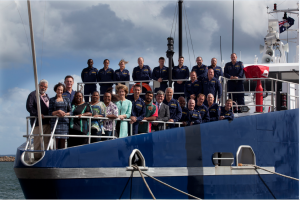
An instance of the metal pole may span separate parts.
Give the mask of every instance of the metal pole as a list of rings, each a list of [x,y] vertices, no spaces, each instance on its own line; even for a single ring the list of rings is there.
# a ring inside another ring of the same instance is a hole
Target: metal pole
[[[31,11],[30,0],[27,1],[28,8],[29,24],[31,40],[32,53],[33,65],[34,71],[35,85],[36,91],[37,107],[38,117],[39,127],[39,131],[41,146],[41,150],[44,150],[44,141],[43,143],[44,138],[42,137],[43,133],[42,121],[41,114],[40,98],[39,89],[38,79],[37,68],[36,58],[35,51],[34,39],[33,26],[32,22]]]
[[[233,12],[232,25],[232,53],[234,53],[234,0],[233,1]]]
[[[89,145],[91,141],[91,118],[89,118]]]
[[[53,130],[50,137],[48,145],[47,150],[49,150],[52,142],[52,139],[54,139],[55,141],[56,137],[55,139],[54,135],[58,121],[59,118],[57,116]],[[47,135],[46,137],[48,137]],[[55,147],[56,149],[56,146]]]
[[[130,136],[132,136],[132,130],[133,126],[130,122]]]
[[[274,89],[273,80],[271,80],[271,89],[272,93],[271,96],[272,108],[272,112],[274,112],[275,103],[274,100]]]
[[[115,120],[113,120],[112,124],[113,122],[112,130],[113,138],[110,139],[114,139],[115,135]]]
[[[182,56],[182,6],[183,0],[179,0],[178,3],[178,12],[179,10],[178,15],[179,18],[178,23],[179,21],[178,27],[179,31],[178,29],[179,33],[179,57]]]

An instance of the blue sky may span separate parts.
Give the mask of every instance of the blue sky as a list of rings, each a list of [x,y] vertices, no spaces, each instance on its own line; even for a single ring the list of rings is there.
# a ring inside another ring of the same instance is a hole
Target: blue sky
[[[130,62],[125,67],[131,71],[137,64],[137,58],[143,56],[146,64],[153,68],[158,65],[158,58],[165,55],[167,48],[167,37],[170,36],[176,1],[137,1],[31,1],[39,79],[45,79],[49,81],[49,88],[47,92],[50,97],[54,96],[53,86],[60,81],[67,75],[73,75],[76,82],[80,82],[80,74],[83,68],[87,67],[86,61],[91,57],[94,61],[94,67],[99,69],[103,67],[102,61],[107,58],[111,60],[110,67],[115,70],[119,68],[117,64],[122,58]],[[0,25],[1,29],[0,38],[1,45],[0,56],[0,113],[0,154],[14,154],[17,147],[26,140],[22,137],[26,132],[25,118],[28,114],[25,107],[26,100],[29,93],[34,90],[34,83],[32,62],[30,49],[28,45],[29,33],[26,1],[0,1]],[[222,36],[222,47],[223,59],[225,63],[230,61],[231,39],[232,1],[184,1],[188,21],[193,44],[194,54],[189,40],[189,56],[187,47],[185,29],[183,33],[183,54],[185,58],[185,65],[192,67],[195,63],[195,57],[202,56],[205,64],[209,65],[211,57],[216,57],[221,64],[220,47],[220,36]],[[266,6],[273,8],[274,1],[235,1],[235,51],[240,59],[246,64],[253,63],[255,54],[261,60],[262,54],[259,53],[259,45],[263,43],[263,39],[267,32],[267,21]],[[278,9],[296,7],[296,1],[286,1],[276,2]],[[293,62],[295,43],[290,43],[289,62]],[[174,60],[176,64],[178,49],[177,42],[178,34],[176,30]],[[282,19],[282,15],[274,15],[269,17]],[[282,33],[280,38],[286,38],[286,33]],[[290,33],[294,38],[296,33]]]

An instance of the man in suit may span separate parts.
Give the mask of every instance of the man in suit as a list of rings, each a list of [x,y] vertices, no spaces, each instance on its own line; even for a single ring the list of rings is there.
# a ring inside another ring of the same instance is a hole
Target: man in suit
[[[43,117],[49,115],[49,97],[46,93],[48,86],[48,81],[42,79],[39,84],[39,91],[40,95],[39,98],[41,109],[42,120],[43,134],[51,134],[51,130],[50,123],[49,124],[50,119],[49,118],[45,118]],[[38,116],[37,103],[36,95],[36,91],[32,91],[29,95],[27,99],[26,106],[27,111],[31,114],[29,115],[37,117]],[[40,138],[39,136],[35,136],[34,139],[34,150],[41,150],[41,143]],[[33,135],[39,135],[39,129],[40,123],[39,125],[38,119],[36,119],[35,128],[34,126]],[[43,138],[44,142],[44,149],[46,149],[50,140],[50,137],[45,137]],[[35,160],[39,160],[42,156],[42,154],[40,153],[35,153],[34,156]],[[31,125],[31,127],[33,127],[34,121],[33,117],[30,119]]]
[[[159,90],[157,93],[156,98],[156,105],[158,110],[158,114],[157,121],[163,121],[167,122],[170,118],[169,106],[163,103],[164,98],[164,94],[165,95],[163,91]],[[152,129],[156,131],[163,130],[164,130],[164,124],[160,123],[152,123]]]

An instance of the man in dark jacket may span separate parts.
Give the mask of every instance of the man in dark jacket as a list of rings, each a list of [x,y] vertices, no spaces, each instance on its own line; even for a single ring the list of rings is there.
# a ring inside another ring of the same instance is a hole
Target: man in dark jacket
[[[164,97],[164,92],[160,90],[157,92],[156,99],[156,104],[158,111],[158,116],[156,120],[158,121],[162,121],[167,122],[170,118],[169,106],[163,103]],[[158,123],[153,123],[152,126],[153,130],[157,131],[162,130],[164,130],[164,124]]]
[[[48,118],[44,118],[45,115],[48,115],[49,105],[49,98],[47,94],[46,93],[48,86],[48,82],[44,79],[40,81],[39,86],[40,99],[38,100],[40,101],[42,118],[43,134],[49,134],[51,133],[50,122],[49,124],[50,119]],[[29,95],[27,99],[26,106],[27,111],[31,114],[29,115],[37,117],[38,116],[37,106],[36,91],[32,91]],[[32,128],[34,128],[33,133],[34,135],[38,135],[39,133],[39,125],[38,120],[36,117],[36,122],[35,119],[31,118],[30,120]],[[41,145],[40,138],[39,136],[35,136],[34,139],[34,150],[41,150]],[[44,139],[44,149],[46,149],[48,145],[50,137],[45,136]],[[36,153],[35,152],[34,157],[36,161],[42,157],[42,153]],[[35,121],[35,127],[34,124],[34,120]]]

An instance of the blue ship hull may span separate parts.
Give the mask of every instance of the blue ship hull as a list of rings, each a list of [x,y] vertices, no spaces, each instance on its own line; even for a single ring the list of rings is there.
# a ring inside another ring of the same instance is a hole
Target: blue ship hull
[[[192,195],[202,198],[220,199],[273,198],[299,198],[299,182],[273,174],[263,174],[253,169],[246,169],[242,172],[233,173],[234,169],[225,166],[223,171],[231,171],[228,173],[216,172],[223,167],[215,167],[212,161],[213,154],[217,152],[231,152],[234,156],[234,163],[232,167],[238,168],[236,164],[236,152],[240,145],[248,145],[252,147],[256,157],[256,165],[264,167],[274,167],[275,171],[292,177],[299,178],[299,109],[283,111],[237,118],[233,122],[221,121],[145,134],[81,146],[61,150],[47,151],[43,159],[32,167],[25,166],[20,159],[23,150],[19,148],[16,155],[15,170],[26,198],[47,198],[51,199],[60,198],[71,199],[75,198],[130,199],[152,199],[143,181],[138,172],[126,171],[129,164],[129,156],[134,149],[139,149],[145,159],[149,172],[156,178]],[[149,178],[145,178],[156,198],[169,199],[187,199],[188,197]],[[164,169],[166,175],[156,173]]]

